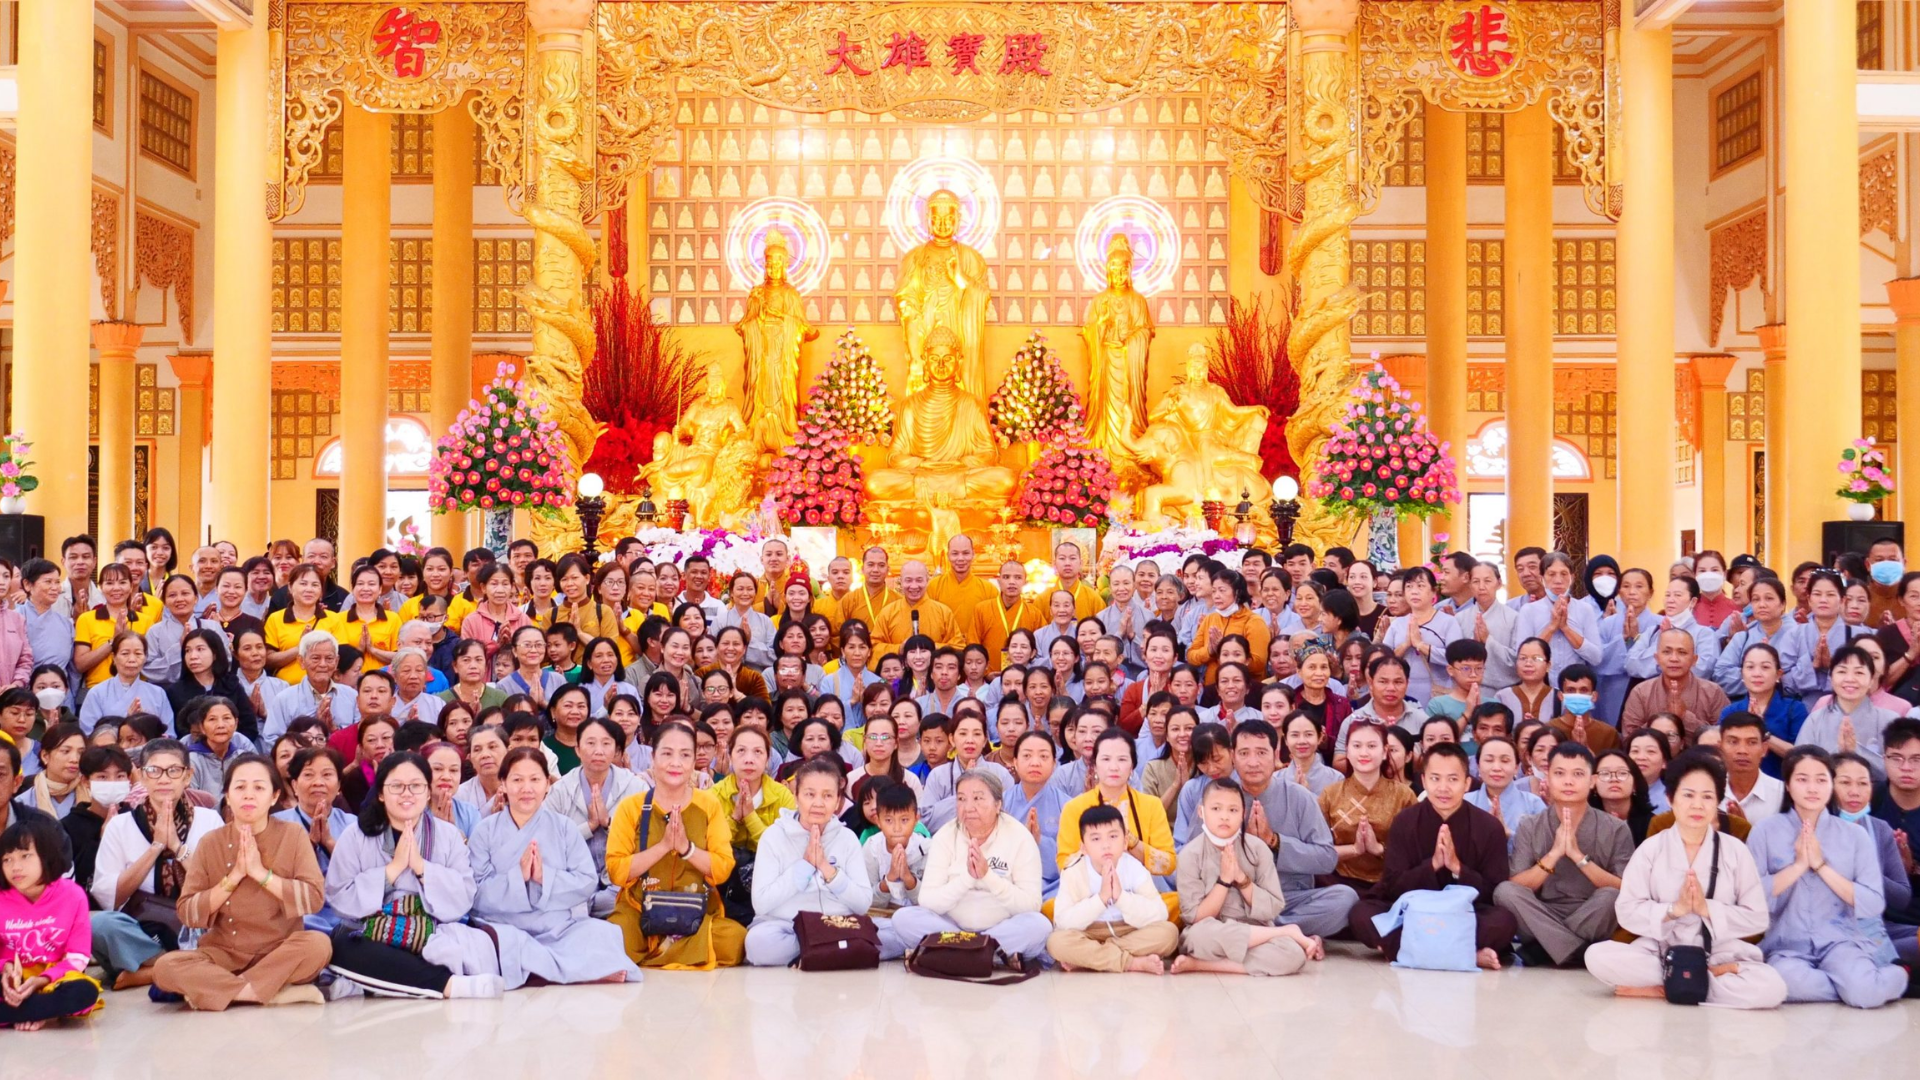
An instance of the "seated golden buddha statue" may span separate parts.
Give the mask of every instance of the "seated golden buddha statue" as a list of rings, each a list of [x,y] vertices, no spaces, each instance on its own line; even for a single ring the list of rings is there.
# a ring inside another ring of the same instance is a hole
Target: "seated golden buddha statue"
[[[962,390],[957,377],[962,344],[951,328],[935,327],[925,340],[927,386],[907,398],[900,407],[886,467],[872,472],[867,483],[870,495],[877,500],[945,505],[965,499],[1005,499],[1017,483],[1013,471],[997,464],[998,452],[983,404]]]
[[[745,467],[751,459],[741,460],[740,447],[752,451],[752,443],[737,437],[747,430],[740,407],[728,395],[725,380],[709,370],[702,397],[687,406],[672,431],[655,435],[653,460],[639,473],[662,499],[686,499],[692,521],[701,526],[714,526],[719,515],[737,510],[743,492],[732,492],[732,485],[719,482],[735,467]]]
[[[1150,414],[1148,426],[1134,442],[1139,459],[1158,479],[1142,489],[1142,515],[1150,521],[1164,516],[1166,509],[1194,505],[1211,497],[1234,503],[1243,490],[1257,497],[1269,487],[1261,472],[1260,446],[1269,416],[1266,407],[1234,405],[1223,390],[1209,380],[1206,346],[1197,342],[1190,347],[1182,374]]]

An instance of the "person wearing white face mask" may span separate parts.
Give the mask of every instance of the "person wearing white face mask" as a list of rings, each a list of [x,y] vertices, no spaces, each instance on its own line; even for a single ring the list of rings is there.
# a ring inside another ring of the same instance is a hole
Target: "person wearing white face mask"
[[[1249,841],[1243,829],[1248,800],[1239,785],[1229,778],[1210,781],[1202,797],[1202,827],[1180,853],[1178,878],[1185,931],[1181,939],[1180,954],[1170,969],[1175,974],[1194,972],[1280,976],[1293,974],[1325,955],[1320,941],[1291,924],[1274,926],[1286,903],[1271,851],[1263,844]]]
[[[1701,592],[1693,612],[1694,618],[1703,625],[1717,630],[1726,619],[1739,611],[1742,606],[1724,592],[1727,582],[1727,568],[1725,559],[1719,551],[1705,550],[1696,555],[1694,562],[1694,578]]]

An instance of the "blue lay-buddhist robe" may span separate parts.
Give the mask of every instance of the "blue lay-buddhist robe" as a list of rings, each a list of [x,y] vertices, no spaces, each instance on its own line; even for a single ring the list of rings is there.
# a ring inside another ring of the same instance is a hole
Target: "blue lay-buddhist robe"
[[[1814,822],[1822,859],[1853,886],[1853,904],[1846,904],[1818,874],[1806,870],[1786,891],[1775,894],[1773,878],[1795,864],[1795,848],[1802,824],[1800,814],[1788,810],[1762,821],[1753,828],[1748,840],[1771,911],[1771,923],[1761,944],[1767,963],[1782,975],[1788,988],[1787,1001],[1840,1001],[1856,1007],[1873,1008],[1901,997],[1907,982],[1906,970],[1897,966],[1881,966],[1874,961],[1875,944],[1861,931],[1860,920],[1878,918],[1885,909],[1881,865],[1876,846],[1866,828],[1824,812]]]
[[[638,981],[642,974],[625,953],[621,929],[611,923],[588,918],[588,905],[600,885],[600,870],[575,824],[561,815],[542,808],[521,825],[507,809],[481,820],[471,838],[471,856],[477,892],[471,917],[496,935],[501,974],[511,990],[536,976],[550,983],[593,982],[623,973],[628,981]],[[541,881],[528,881],[520,863],[530,843],[537,845],[541,866]]]
[[[454,975],[499,975],[499,965],[492,939],[483,931],[464,923],[472,908],[476,889],[466,842],[454,824],[426,815],[416,827],[421,855],[426,865],[423,878],[406,869],[389,885],[384,874],[394,855],[396,836],[392,828],[370,838],[356,825],[336,835],[335,849],[326,874],[327,901],[346,921],[359,921],[378,913],[384,904],[403,894],[417,895],[437,923],[419,956],[428,962],[446,967]]]

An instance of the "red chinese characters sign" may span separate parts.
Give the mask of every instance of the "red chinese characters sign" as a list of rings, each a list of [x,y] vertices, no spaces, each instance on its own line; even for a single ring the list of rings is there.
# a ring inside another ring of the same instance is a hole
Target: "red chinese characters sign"
[[[863,57],[867,47],[840,29],[826,48],[826,77],[844,72],[863,78],[889,68],[901,68],[909,75],[917,70],[934,68],[936,63],[935,44],[912,30],[892,33],[888,40],[879,44],[880,59],[877,67]],[[991,70],[998,74],[1049,76],[1053,73],[1044,65],[1048,44],[1043,33],[1014,33],[1001,35],[999,65]],[[943,43],[945,56],[939,58],[941,67],[952,76],[986,74],[981,65],[982,59],[992,62],[986,34],[960,32],[948,36]]]
[[[1482,4],[1479,8],[1463,11],[1459,20],[1448,28],[1448,59],[1462,74],[1472,78],[1494,78],[1504,74],[1514,65],[1516,57],[1509,47],[1511,43],[1507,26],[1508,16],[1506,12],[1489,4]]]
[[[373,31],[373,43],[377,46],[375,55],[382,59],[391,59],[395,78],[417,78],[425,73],[426,46],[438,44],[441,34],[441,25],[436,21],[421,17],[403,7],[394,7],[385,12]]]

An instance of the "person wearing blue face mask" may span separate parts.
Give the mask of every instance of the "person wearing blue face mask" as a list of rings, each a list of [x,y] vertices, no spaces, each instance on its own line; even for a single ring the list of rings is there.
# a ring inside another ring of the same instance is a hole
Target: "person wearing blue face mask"
[[[1562,671],[1558,684],[1561,715],[1550,720],[1549,725],[1562,739],[1586,746],[1594,755],[1619,746],[1619,736],[1616,729],[1594,714],[1597,702],[1596,689],[1597,677],[1593,669],[1583,664],[1574,664]]]
[[[1902,579],[1906,573],[1903,548],[1898,540],[1882,537],[1869,547],[1866,560],[1871,604],[1867,621],[1868,627],[1879,628],[1889,615],[1896,620],[1907,617],[1903,602]]]

